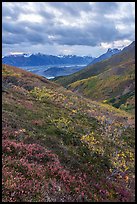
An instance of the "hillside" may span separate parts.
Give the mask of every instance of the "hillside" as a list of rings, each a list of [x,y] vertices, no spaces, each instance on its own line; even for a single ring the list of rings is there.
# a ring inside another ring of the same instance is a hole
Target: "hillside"
[[[62,85],[66,87],[68,85],[74,82],[79,80],[88,78],[88,77],[97,75],[101,73],[106,70],[107,70],[113,66],[113,67],[119,65],[121,63],[127,62],[127,60],[134,59],[135,59],[135,41],[128,45],[130,46],[124,48],[119,54],[114,55],[110,58],[100,62],[96,63],[97,64],[87,66],[87,67],[80,71],[71,75],[63,77],[57,77],[53,80],[55,81]]]
[[[135,105],[135,49],[135,42],[132,43],[132,44],[122,50],[119,54],[115,55],[108,59],[85,68],[83,70],[69,76],[55,78],[54,81],[55,81],[62,85],[80,93],[87,97],[88,97],[94,100],[103,101],[106,103],[109,103],[114,106],[131,112],[134,113]]]
[[[2,138],[2,194],[3,202],[62,202],[66,201],[79,202],[99,202],[107,202],[112,201],[119,202],[135,201],[134,151],[135,146],[134,139],[134,117],[126,112],[107,105],[84,98],[44,78],[11,66],[3,65],[2,68],[2,129],[3,133]]]
[[[94,64],[98,62],[102,61],[109,58],[114,55],[119,53],[121,50],[115,48],[115,49],[108,48],[107,52],[94,59],[93,61],[89,63],[89,65]]]

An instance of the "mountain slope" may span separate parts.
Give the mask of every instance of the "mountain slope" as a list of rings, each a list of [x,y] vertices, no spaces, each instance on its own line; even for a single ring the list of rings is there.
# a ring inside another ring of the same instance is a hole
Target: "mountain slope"
[[[68,201],[77,202],[90,201],[94,202],[103,201],[134,201],[134,117],[127,113],[116,109],[108,105],[95,102],[77,95],[70,91],[44,78],[11,66],[3,65],[2,70],[2,128],[3,132],[2,141],[2,162],[3,166],[2,173],[2,194],[3,202],[61,202]]]
[[[109,48],[106,53],[103,54],[93,60],[89,65],[94,64],[98,62],[102,61],[109,58],[114,55],[119,53],[121,50],[117,49],[113,49]]]
[[[135,59],[135,42],[132,43],[132,44],[125,48],[118,54],[114,55],[110,58],[100,62],[96,63],[97,64],[87,66],[87,67],[80,71],[71,75],[63,77],[57,77],[52,81],[55,81],[62,85],[66,87],[68,85],[74,82],[79,80],[88,78],[88,77],[97,75],[110,68],[119,65],[121,63],[127,62],[127,58],[128,60],[133,59]]]
[[[91,66],[89,66],[81,71],[67,77],[62,77],[55,79],[55,81],[65,86],[69,85],[68,86],[71,90],[76,91],[83,94],[85,96],[93,99],[94,100],[105,101],[103,102],[109,103],[118,108],[120,107],[121,108],[134,113],[135,105],[135,49],[135,45],[134,41],[131,45],[125,48],[118,54],[113,56],[109,59],[96,64]]]

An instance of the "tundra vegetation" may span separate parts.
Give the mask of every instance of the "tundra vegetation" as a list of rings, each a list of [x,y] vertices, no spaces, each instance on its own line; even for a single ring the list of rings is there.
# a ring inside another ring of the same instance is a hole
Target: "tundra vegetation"
[[[134,165],[135,135],[134,114],[115,108],[108,104],[95,101],[76,94],[69,90],[42,77],[36,75],[11,66],[3,65],[2,68],[2,129],[3,133],[2,138],[2,196],[3,202],[62,202],[66,201],[79,202],[119,202],[135,201],[135,173]]]

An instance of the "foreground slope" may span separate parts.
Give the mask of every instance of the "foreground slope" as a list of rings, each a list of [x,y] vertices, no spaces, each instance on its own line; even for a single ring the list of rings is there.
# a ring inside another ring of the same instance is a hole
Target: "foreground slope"
[[[87,201],[134,201],[134,118],[125,112],[113,108],[108,105],[95,102],[76,95],[70,91],[41,77],[14,67],[3,65],[2,70],[2,128],[3,132],[2,141],[2,149],[3,153],[2,158],[3,167],[2,172],[2,195],[3,201],[26,202],[38,201],[51,202],[78,201],[76,202]]]
[[[76,91],[83,94],[85,96],[95,100],[104,101],[105,103],[109,103],[118,108],[121,108],[130,112],[134,113],[135,107],[135,42],[134,42],[125,48],[118,54],[113,56],[109,59],[101,62],[91,66],[89,66],[81,71],[67,77],[64,77],[55,79],[55,81],[65,86],[68,86],[71,90]]]

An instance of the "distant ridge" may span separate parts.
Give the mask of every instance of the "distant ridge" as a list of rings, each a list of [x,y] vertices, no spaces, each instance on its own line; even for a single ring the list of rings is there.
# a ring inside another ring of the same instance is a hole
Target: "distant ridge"
[[[57,56],[44,54],[40,53],[34,54],[29,54],[24,53],[20,54],[16,54],[5,56],[2,59],[2,63],[10,65],[19,67],[28,66],[36,66],[49,65],[53,65],[70,64],[88,64],[94,60],[94,58],[90,56],[85,56],[67,55],[61,55]]]
[[[116,48],[114,49],[108,48],[107,52],[94,59],[90,64],[89,62],[89,65],[94,64],[101,61],[109,58],[114,55],[119,53],[120,52],[122,51]]]

